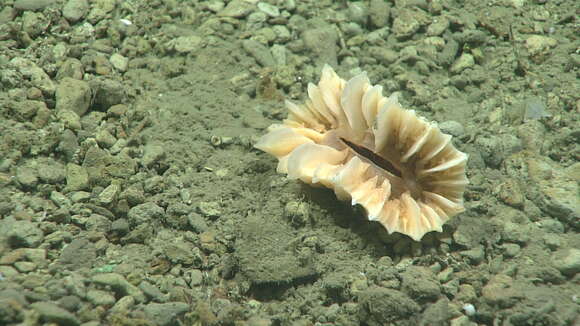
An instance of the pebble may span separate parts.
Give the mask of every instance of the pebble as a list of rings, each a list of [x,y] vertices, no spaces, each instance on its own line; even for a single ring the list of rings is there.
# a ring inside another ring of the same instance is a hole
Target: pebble
[[[525,44],[526,49],[527,47],[528,53],[532,56],[536,56],[543,53],[551,48],[555,47],[558,43],[556,39],[549,37],[541,35],[532,35],[526,39]]]
[[[463,53],[453,64],[450,68],[450,72],[451,72],[455,74],[459,73],[466,69],[473,67],[475,65],[475,61],[474,56],[468,53]]]
[[[87,0],[69,0],[64,6],[62,11],[63,15],[69,22],[73,23],[78,21],[88,13],[89,9],[89,4]]]
[[[305,30],[302,36],[305,45],[317,58],[317,63],[325,63],[335,67],[338,61],[337,56],[338,51],[337,44],[338,36],[336,30],[330,25],[323,25],[321,26]]]
[[[418,304],[405,294],[396,290],[377,287],[372,287],[362,292],[358,297],[360,309],[359,315],[362,321],[370,325],[385,325],[396,321],[407,318],[418,313],[421,309]]]
[[[104,148],[111,148],[116,144],[118,140],[106,129],[102,129],[96,132],[95,139],[100,146]],[[114,154],[116,152],[110,151]]]
[[[141,290],[137,287],[128,282],[122,275],[115,273],[105,273],[99,274],[93,276],[91,280],[93,283],[104,286],[109,286],[117,295],[124,296],[128,295],[133,297],[135,301],[140,303],[145,301],[145,296]]]
[[[440,128],[442,132],[449,134],[455,137],[460,137],[464,135],[465,134],[465,130],[462,124],[456,121],[451,120],[449,121],[445,121],[439,124],[439,128]]]
[[[45,8],[51,5],[56,1],[54,0],[16,0],[14,3],[14,8],[18,10],[24,10],[22,11],[31,10],[40,10]]]
[[[174,242],[166,243],[162,249],[164,253],[170,261],[176,264],[193,265],[197,257],[196,257],[194,247],[191,243],[182,241],[176,241]]]
[[[390,13],[390,7],[387,1],[381,0],[371,0],[369,6],[369,16],[371,24],[378,28],[382,28],[387,25]]]
[[[113,183],[107,187],[98,195],[98,199],[100,203],[104,205],[108,205],[112,203],[117,197],[120,192],[121,189],[119,185],[115,183]]]
[[[158,302],[165,302],[167,297],[161,292],[159,288],[153,285],[147,281],[142,281],[139,285],[139,287],[147,297],[153,301]]]
[[[50,24],[49,19],[41,13],[31,12],[24,12],[22,19],[22,30],[26,33],[32,38],[34,38],[46,32]]]
[[[65,166],[61,163],[51,158],[46,158],[42,159],[39,159],[38,163],[43,167],[37,170],[38,175],[41,181],[47,183],[52,184],[56,184],[61,182],[65,180]]]
[[[38,177],[37,170],[30,166],[25,165],[19,166],[16,170],[16,181],[25,189],[33,189],[37,187],[38,181]]]
[[[134,226],[152,222],[160,220],[165,214],[164,209],[152,202],[148,202],[133,207],[128,211],[127,217],[130,225]]]
[[[198,51],[201,47],[203,43],[203,39],[201,37],[194,35],[189,36],[181,36],[169,42],[168,46],[176,51],[181,54],[194,53]]]
[[[266,67],[272,67],[276,65],[276,62],[269,49],[269,48],[255,40],[249,39],[243,41],[242,45],[245,51],[253,57],[261,66]]]
[[[225,8],[218,13],[218,16],[226,17],[241,18],[245,17],[253,11],[255,6],[253,4],[243,0],[234,0],[229,2]]]
[[[165,149],[163,145],[154,143],[149,143],[151,144],[146,145],[144,149],[144,153],[141,162],[145,167],[151,167],[161,160],[166,157]]]
[[[49,302],[44,302],[35,302],[30,305],[30,307],[37,312],[39,316],[41,321],[45,323],[52,323],[63,326],[73,326],[80,325],[79,321],[74,315],[53,303]]]
[[[349,21],[359,24],[359,25],[366,24],[368,16],[368,11],[367,7],[363,4],[359,2],[348,2],[348,12],[347,10]]]
[[[125,296],[121,298],[120,298],[110,310],[111,315],[112,314],[127,314],[127,312],[132,310],[135,304],[135,301],[133,297],[129,296]]]
[[[504,250],[504,255],[510,258],[512,258],[518,255],[520,251],[521,250],[519,245],[518,244],[510,243],[506,243],[502,245],[502,246]]]
[[[32,85],[38,88],[46,95],[50,95],[54,94],[56,87],[48,74],[44,70],[39,67],[31,60],[20,57],[16,57],[10,61],[11,65],[18,69],[19,72],[30,81]]]
[[[498,274],[491,278],[489,282],[484,286],[482,290],[482,294],[483,298],[488,304],[497,305],[504,308],[513,306],[519,298],[523,297],[523,294],[513,288],[512,289],[513,279],[506,275],[502,274]]]
[[[42,242],[44,238],[44,235],[41,229],[37,227],[36,223],[30,222],[32,221],[22,220],[18,221],[14,220],[5,220],[0,226],[6,227],[7,233],[6,233],[8,242],[12,248],[19,248],[23,247],[30,248],[35,248],[39,246]]]
[[[449,20],[443,17],[439,17],[435,19],[434,19],[427,29],[426,34],[429,36],[439,36],[445,32],[448,28],[450,24]]]
[[[418,31],[421,26],[420,22],[416,18],[412,11],[408,10],[401,10],[399,15],[394,18],[393,25],[393,32],[395,36],[399,39],[406,39],[411,37]]]
[[[280,14],[279,8],[275,6],[266,2],[259,2],[257,6],[259,10],[260,10],[270,17],[278,17]]]
[[[564,248],[559,250],[554,253],[552,261],[555,268],[559,270],[561,273],[569,277],[572,277],[580,271],[580,249],[576,248]]]
[[[114,305],[116,301],[115,297],[108,292],[107,291],[97,290],[89,290],[86,297],[88,301],[97,306],[103,305],[104,306],[110,306]]]
[[[127,70],[129,59],[118,53],[113,53],[109,59],[109,61],[113,67],[117,70],[121,72],[125,72]]]
[[[286,65],[286,55],[287,51],[285,47],[277,44],[272,46],[271,50],[272,56],[273,56],[275,61],[278,66],[282,66]]]
[[[84,168],[79,165],[73,163],[69,163],[66,167],[66,185],[67,183],[66,189],[69,191],[75,191],[88,189],[89,185],[89,179],[88,172]]]
[[[193,286],[197,286],[202,284],[203,280],[203,274],[200,270],[196,269],[193,269],[189,274],[190,285]]]
[[[87,111],[90,105],[92,92],[87,82],[68,77],[64,77],[56,88],[56,111],[68,110],[74,112],[79,116],[83,116]]]
[[[424,301],[435,301],[441,294],[441,290],[439,282],[432,270],[426,267],[410,266],[401,274],[402,280],[402,287],[407,294],[415,300]]]
[[[167,326],[176,324],[178,319],[182,317],[184,314],[190,310],[189,304],[182,302],[171,302],[167,303],[150,303],[144,307],[144,312],[147,317],[154,325]]]

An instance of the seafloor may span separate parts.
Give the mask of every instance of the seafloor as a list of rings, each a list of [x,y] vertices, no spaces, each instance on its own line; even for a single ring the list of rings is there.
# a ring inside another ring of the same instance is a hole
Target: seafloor
[[[578,325],[580,321],[580,145],[580,2],[569,0],[372,0],[368,1],[224,0],[2,0],[0,6],[0,325],[367,325],[448,325],[459,326]],[[452,135],[455,146],[469,154],[468,175],[471,182],[465,194],[466,211],[449,221],[443,233],[429,234],[419,243],[399,234],[389,235],[379,224],[367,221],[361,209],[336,200],[331,190],[306,186],[276,173],[275,159],[251,147],[267,126],[286,117],[283,100],[304,101],[308,82],[317,82],[324,63],[332,65],[345,79],[366,70],[372,82],[384,86],[385,96],[397,91],[404,107],[416,110]]]

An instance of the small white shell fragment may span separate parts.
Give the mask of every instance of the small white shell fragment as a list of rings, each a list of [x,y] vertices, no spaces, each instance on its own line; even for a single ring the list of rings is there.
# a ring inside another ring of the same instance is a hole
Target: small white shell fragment
[[[467,316],[474,316],[476,312],[476,310],[473,304],[467,303],[462,306],[462,308]]]
[[[126,19],[119,19],[120,22],[125,25],[128,26],[132,25],[132,22],[130,20]]]

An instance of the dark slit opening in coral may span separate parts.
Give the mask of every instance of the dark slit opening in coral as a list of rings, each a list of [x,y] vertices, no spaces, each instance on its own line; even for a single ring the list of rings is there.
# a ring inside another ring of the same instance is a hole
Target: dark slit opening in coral
[[[369,160],[379,167],[383,169],[400,178],[402,177],[402,173],[390,162],[384,158],[378,155],[365,147],[359,146],[343,138],[340,138],[341,141],[358,154],[363,157]]]

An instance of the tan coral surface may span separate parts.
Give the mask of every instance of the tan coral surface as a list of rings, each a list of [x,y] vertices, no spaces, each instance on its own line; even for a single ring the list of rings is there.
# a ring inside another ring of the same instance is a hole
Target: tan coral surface
[[[347,81],[340,78],[329,65],[325,65],[318,85],[308,84],[309,99],[302,106],[286,101],[289,114],[282,124],[273,124],[255,147],[279,158],[278,172],[285,173],[291,178],[315,185],[321,185],[333,189],[339,199],[351,201],[364,207],[370,220],[379,222],[390,232],[400,232],[418,241],[429,231],[442,231],[442,225],[452,216],[463,211],[463,194],[468,183],[465,173],[467,155],[457,150],[451,142],[451,136],[441,132],[436,124],[417,116],[413,110],[406,110],[401,107],[395,95],[385,98],[382,94],[382,86],[371,85],[365,72]]]

